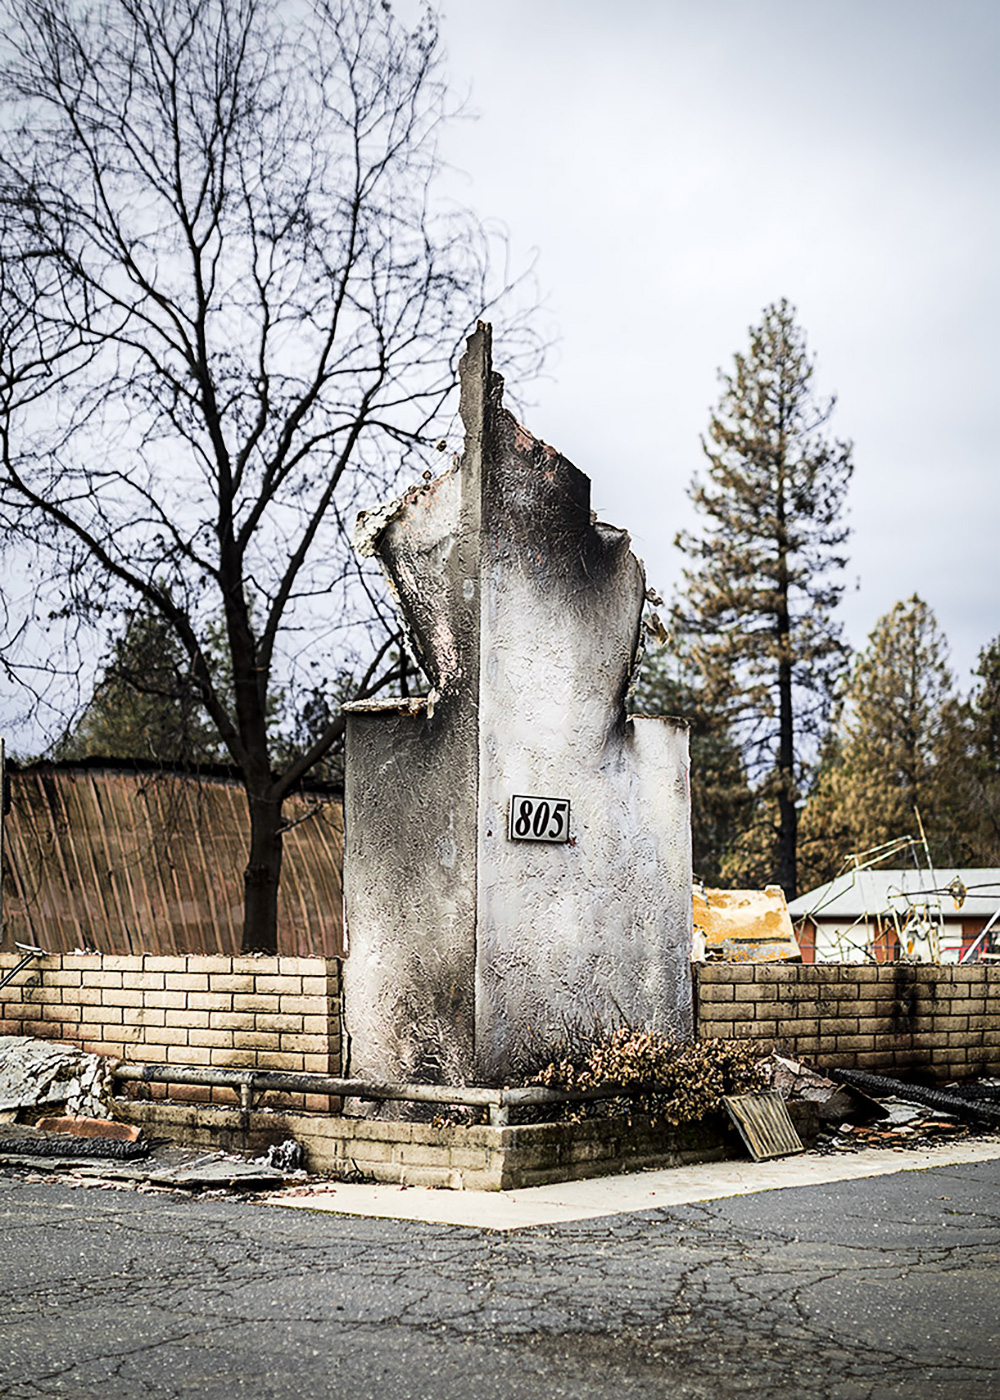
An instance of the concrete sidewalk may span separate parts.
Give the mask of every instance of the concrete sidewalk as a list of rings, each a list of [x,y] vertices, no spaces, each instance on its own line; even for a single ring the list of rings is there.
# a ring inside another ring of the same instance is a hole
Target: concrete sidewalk
[[[456,1191],[386,1185],[331,1184],[290,1189],[266,1199],[268,1204],[337,1214],[469,1226],[504,1231],[611,1216],[806,1185],[817,1185],[960,1164],[1000,1159],[1000,1134],[959,1144],[919,1150],[877,1149],[834,1155],[807,1154],[767,1162],[731,1161],[597,1178],[503,1192]]]

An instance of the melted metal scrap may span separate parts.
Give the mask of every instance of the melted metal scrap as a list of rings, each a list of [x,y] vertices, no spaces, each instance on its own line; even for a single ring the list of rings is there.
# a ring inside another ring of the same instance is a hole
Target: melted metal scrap
[[[87,1053],[60,1043],[20,1036],[0,1038],[0,1111],[54,1104],[65,1104],[68,1112],[91,1117],[109,1117],[115,1061]]]
[[[694,960],[723,960],[733,962],[801,961],[801,951],[796,940],[783,890],[777,886],[767,886],[764,891],[709,889],[696,885],[693,894],[695,936],[698,941],[697,953],[701,953],[704,941],[704,954]]]

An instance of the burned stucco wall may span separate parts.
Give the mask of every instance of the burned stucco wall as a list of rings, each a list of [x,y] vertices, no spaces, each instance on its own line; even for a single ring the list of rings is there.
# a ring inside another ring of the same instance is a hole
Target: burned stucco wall
[[[628,717],[625,703],[638,646],[645,580],[626,533],[593,519],[588,479],[554,450],[532,438],[502,406],[502,380],[491,371],[489,328],[479,327],[462,363],[463,458],[447,473],[361,521],[360,542],[382,560],[432,687],[421,707],[352,707],[348,719],[345,894],[348,930],[345,994],[352,1072],[380,1077],[502,1078],[526,1041],[545,1042],[572,1024],[628,1020],[690,1034],[691,879],[686,728],[671,720]],[[558,841],[512,840],[509,818],[511,799],[521,793],[568,801],[570,820]]]

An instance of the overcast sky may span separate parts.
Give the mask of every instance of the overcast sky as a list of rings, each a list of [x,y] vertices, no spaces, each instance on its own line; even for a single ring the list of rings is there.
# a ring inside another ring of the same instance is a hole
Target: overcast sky
[[[451,85],[479,115],[450,133],[445,154],[468,175],[460,190],[482,217],[502,220],[522,261],[536,248],[547,315],[561,338],[546,378],[534,390],[527,425],[592,476],[594,505],[603,519],[630,529],[652,584],[669,591],[681,568],[673,535],[692,520],[685,489],[701,461],[699,440],[718,396],[717,368],[728,367],[766,303],[788,297],[818,358],[817,389],[839,396],[831,431],[855,442],[850,584],[842,611],[851,643],[861,646],[879,615],[916,590],[932,606],[952,645],[952,661],[963,686],[980,647],[1000,631],[1000,487],[996,443],[1000,160],[1000,0],[501,0],[446,0],[443,27]]]

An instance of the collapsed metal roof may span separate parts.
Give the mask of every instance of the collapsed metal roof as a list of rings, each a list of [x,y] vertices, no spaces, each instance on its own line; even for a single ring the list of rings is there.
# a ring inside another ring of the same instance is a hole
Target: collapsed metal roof
[[[737,962],[749,961],[766,962],[801,958],[801,952],[795,937],[784,894],[779,886],[767,886],[764,891],[709,889],[696,885],[693,894],[695,931],[704,935],[706,956]]]

